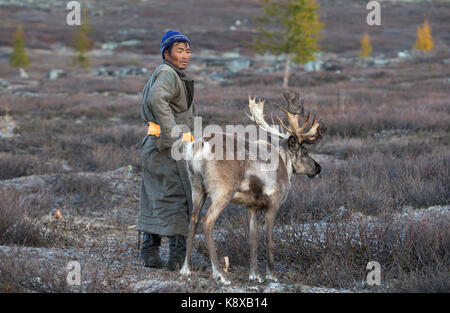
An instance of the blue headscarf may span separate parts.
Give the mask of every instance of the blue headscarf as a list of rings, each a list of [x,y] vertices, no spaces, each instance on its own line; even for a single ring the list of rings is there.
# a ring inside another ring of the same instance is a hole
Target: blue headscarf
[[[162,58],[164,59],[164,51],[172,44],[176,42],[187,42],[191,47],[191,44],[188,38],[184,35],[176,31],[170,30],[166,32],[166,34],[162,37],[161,41],[160,48]]]

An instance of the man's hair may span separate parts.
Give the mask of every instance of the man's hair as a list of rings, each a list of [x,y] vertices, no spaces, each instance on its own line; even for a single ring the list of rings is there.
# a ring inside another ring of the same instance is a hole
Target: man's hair
[[[168,51],[169,56],[171,56],[172,48],[173,50],[174,45],[179,43],[183,43],[189,47],[190,47],[189,43],[185,41],[177,41],[179,42],[175,42],[169,46],[166,50]]]

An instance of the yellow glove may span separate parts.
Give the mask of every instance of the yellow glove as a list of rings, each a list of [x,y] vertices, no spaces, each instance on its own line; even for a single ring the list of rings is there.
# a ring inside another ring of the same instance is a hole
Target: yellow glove
[[[161,132],[160,127],[161,126],[157,124],[149,121],[148,124],[148,135],[156,135],[154,136],[159,137]]]
[[[183,133],[182,136],[182,141],[187,142],[192,142],[194,141],[194,137],[192,136],[190,132],[186,132],[188,133]]]

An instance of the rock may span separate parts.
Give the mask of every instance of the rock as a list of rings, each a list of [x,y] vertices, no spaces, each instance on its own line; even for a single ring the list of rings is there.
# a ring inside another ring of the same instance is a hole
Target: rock
[[[207,67],[214,67],[218,66],[225,67],[228,60],[220,58],[207,58],[209,59],[204,59],[204,62]]]
[[[96,10],[91,12],[92,16],[104,16],[104,11],[102,10]]]
[[[240,55],[232,52],[227,52],[229,53],[225,53],[223,58],[218,57],[210,58],[205,58],[202,60],[206,67],[222,67],[224,71],[235,73],[250,67],[251,63],[250,59],[246,58],[237,58],[234,56]]]
[[[104,67],[101,67],[93,71],[93,75],[100,76],[115,76],[115,74],[114,70],[111,70]]]
[[[104,50],[108,50],[112,51],[113,50],[119,46],[119,44],[114,42],[106,42],[101,45],[101,49]]]
[[[148,75],[148,71],[146,68],[134,66],[128,66],[122,68],[118,70],[109,69],[104,67],[101,67],[93,71],[93,75],[102,76],[114,77],[135,76],[144,76]]]
[[[112,51],[121,46],[129,46],[136,45],[142,42],[140,41],[142,40],[125,40],[127,41],[118,42],[120,43],[110,41],[105,43],[101,44],[101,49],[104,50],[108,51]]]
[[[136,45],[142,42],[140,41],[142,40],[126,40],[128,41],[123,41],[118,44],[121,46],[127,46]]]
[[[332,221],[333,218],[345,219],[351,216],[351,211],[344,206],[339,207],[339,208],[332,212],[332,214],[323,218],[320,222],[324,223],[328,223]]]
[[[16,95],[22,96],[35,97],[39,97],[39,94],[34,92],[26,91],[14,91],[13,94]]]
[[[69,172],[73,170],[73,169],[65,159],[61,164],[62,169],[65,171]]]
[[[343,218],[348,217],[350,214],[351,213],[349,209],[348,209],[344,206],[342,206],[338,208],[335,214],[337,216]]]
[[[265,53],[262,58],[263,58],[263,60],[274,64],[276,63],[283,62],[284,64],[285,60],[285,55],[281,54],[279,55],[275,55],[267,53]]]
[[[128,165],[127,168],[127,177],[129,178],[133,177],[134,173],[133,175],[133,167],[132,165]]]
[[[411,131],[407,129],[389,129],[387,130],[383,130],[380,132],[375,133],[374,132],[373,137],[378,138],[388,137],[395,136],[400,136],[409,134]]]
[[[66,74],[63,69],[54,69],[50,70],[46,77],[47,79],[51,80],[55,80],[59,78],[59,77],[63,77],[67,75]]]
[[[220,83],[226,82],[228,80],[224,77],[226,77],[226,73],[214,73],[210,75],[209,74],[209,79],[216,81],[218,81]]]
[[[11,119],[11,117],[0,118],[0,138],[11,138],[20,134],[21,131],[19,127],[16,122]]]
[[[371,58],[360,58],[356,63],[357,66],[360,66],[364,68],[370,67],[375,65],[375,63],[373,59]]]
[[[10,83],[7,81],[1,78],[0,79],[0,91],[1,91],[5,89],[9,89],[10,87]]]
[[[268,285],[263,292],[269,293],[270,292],[281,292],[285,290],[285,285],[284,285],[280,283],[272,282],[268,284]]]
[[[262,67],[264,68],[260,68],[256,69],[257,72],[262,73],[268,73],[266,72],[270,73],[274,72],[274,68],[270,67]]]
[[[143,68],[135,66],[128,66],[130,67],[125,67],[119,70],[118,76],[144,76],[148,74],[148,70],[145,68]]]
[[[427,209],[426,210],[427,213],[432,213],[445,215],[450,213],[450,205],[438,205],[436,206],[432,206]]]
[[[222,55],[223,58],[239,58],[240,56],[239,52],[224,52]]]
[[[202,71],[205,67],[206,66],[202,63],[198,64],[194,63],[189,65],[189,71],[192,72],[198,72]]]
[[[410,58],[411,57],[411,53],[407,50],[399,52],[398,53],[398,57],[399,59],[403,59]]]
[[[129,28],[125,29],[121,29],[116,32],[117,35],[123,36],[127,37],[132,34],[145,34],[149,31],[145,28]]]
[[[324,62],[320,60],[316,60],[318,61],[311,61],[307,62],[304,66],[304,70],[307,72],[319,71],[323,70],[323,68]]]
[[[390,63],[390,61],[385,59],[376,59],[372,62],[374,62],[374,65],[378,66],[382,66]]]
[[[250,67],[250,59],[237,59],[226,63],[226,67],[229,71],[234,72],[238,72],[244,69],[246,69]]]
[[[28,75],[23,68],[20,68],[20,78],[24,79],[28,79],[29,77]]]
[[[326,62],[323,64],[323,68],[325,71],[329,71],[340,72],[342,70],[342,66],[336,64]]]

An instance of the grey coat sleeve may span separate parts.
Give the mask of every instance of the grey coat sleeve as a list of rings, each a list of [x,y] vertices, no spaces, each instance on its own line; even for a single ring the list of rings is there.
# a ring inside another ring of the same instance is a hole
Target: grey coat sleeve
[[[177,87],[172,73],[167,71],[162,71],[157,77],[154,82],[148,97],[148,102],[147,104],[156,120],[156,123],[160,125],[161,131],[160,138],[156,141],[156,145],[159,151],[171,147],[174,142],[180,138],[172,138],[171,135],[172,128],[177,125],[172,110],[169,105],[170,100],[176,96],[180,91]]]

